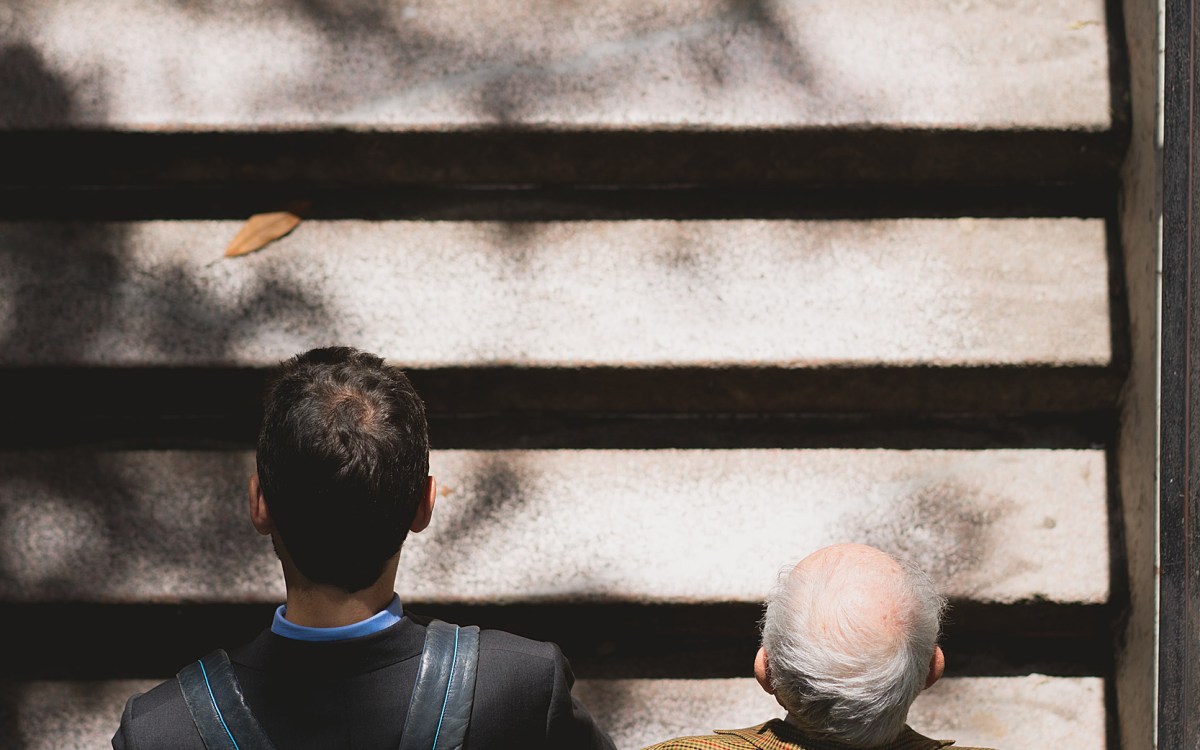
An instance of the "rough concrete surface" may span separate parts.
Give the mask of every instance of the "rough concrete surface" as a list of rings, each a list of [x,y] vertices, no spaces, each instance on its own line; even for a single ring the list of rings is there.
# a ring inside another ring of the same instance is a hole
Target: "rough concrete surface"
[[[148,691],[156,682],[143,680],[116,680],[112,681],[44,681],[0,683],[0,725],[6,729],[5,745],[23,750],[93,750],[112,747],[109,742],[118,725],[126,701],[132,694]]]
[[[239,228],[238,222],[0,223],[0,365],[268,365],[313,346],[344,342],[378,352],[406,366],[759,366],[793,368],[833,365],[1106,366],[1112,360],[1104,221],[1076,219],[933,219],[853,221],[407,222],[315,221],[303,223],[288,237],[250,256],[225,260],[220,253]]]
[[[383,2],[324,4],[286,0],[252,3],[223,0],[201,3],[165,3],[135,0],[97,4],[83,0],[7,0],[0,13],[0,127],[25,128],[98,125],[135,129],[339,128],[430,129],[500,126],[613,128],[680,127],[684,128],[870,126],[1030,129],[1045,128],[1105,129],[1111,124],[1106,15],[1103,0],[940,0],[727,2],[723,0],[591,3]]]
[[[1034,674],[1021,677],[996,677],[943,680],[918,698],[910,715],[910,724],[937,737],[953,738],[961,745],[1005,749],[1044,747],[1075,748],[1082,750],[1103,750],[1107,748],[1104,680],[1096,677],[1060,678]]]
[[[1162,120],[1163,0],[1126,0],[1121,4],[1125,19],[1133,119],[1131,142],[1122,173],[1120,228],[1129,311],[1130,372],[1122,397],[1116,455],[1121,498],[1125,564],[1128,572],[1129,610],[1121,647],[1116,650],[1116,698],[1121,747],[1125,750],[1151,750],[1156,746],[1157,718],[1158,608],[1159,405],[1160,279],[1161,258]]]
[[[936,738],[955,739],[959,745],[998,748],[1052,747],[1102,750],[1106,747],[1102,680],[1098,678],[1056,678],[1032,675],[1006,678],[947,678],[919,698],[910,715],[910,724],[920,732]],[[708,733],[713,729],[750,726],[781,715],[780,707],[750,679],[682,680],[661,679],[579,680],[574,693],[613,736],[619,749],[638,748],[670,737]],[[46,682],[10,683],[0,686],[0,718],[5,726],[14,728],[18,745],[26,750],[79,750],[104,747],[115,730],[126,698],[151,687],[153,682],[128,680],[107,682]]]
[[[441,486],[432,527],[406,542],[397,589],[409,601],[476,603],[602,601],[683,602],[759,602],[765,597],[780,567],[827,543],[858,540],[912,557],[932,574],[951,597],[986,602],[1028,600],[1099,603],[1108,599],[1109,563],[1105,457],[1103,450],[685,450],[435,452],[431,467]],[[191,452],[0,453],[0,601],[276,601],[282,596],[282,582],[268,541],[255,535],[245,518],[245,482],[254,465],[250,453]]]

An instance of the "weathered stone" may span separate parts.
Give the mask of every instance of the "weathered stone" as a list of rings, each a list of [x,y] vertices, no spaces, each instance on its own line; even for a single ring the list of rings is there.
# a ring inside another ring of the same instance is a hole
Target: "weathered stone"
[[[1159,633],[1160,579],[1160,417],[1161,366],[1165,336],[1162,324],[1163,153],[1163,108],[1164,14],[1165,1],[1124,0],[1121,4],[1129,63],[1132,134],[1121,175],[1119,226],[1128,313],[1130,367],[1120,403],[1119,429],[1114,448],[1124,550],[1116,557],[1128,581],[1128,609],[1115,655],[1116,723],[1122,750],[1153,750],[1173,743],[1157,736],[1160,724],[1158,707],[1173,699],[1159,697],[1160,674],[1158,668],[1159,655],[1182,644],[1166,643]]]
[[[755,367],[784,368],[952,366],[1105,367],[1113,362],[1104,222],[1078,219],[961,219],[957,220],[478,223],[311,221],[260,253],[224,260],[220,253],[239,227],[235,222],[166,222],[78,224],[0,223],[0,365],[266,366],[313,346],[342,342],[373,350],[411,367]]]
[[[910,715],[910,725],[931,737],[956,739],[959,745],[1004,748],[1049,746],[1102,750],[1105,746],[1104,684],[1100,678],[1056,678],[1034,675],[1004,678],[947,678],[919,698]],[[781,709],[751,678],[702,680],[579,680],[574,692],[614,738],[619,748],[637,748],[674,736],[709,733],[714,728],[744,728],[781,715]],[[33,682],[0,684],[0,724],[11,732],[7,738],[26,750],[80,750],[106,746],[117,726],[127,697],[152,687],[152,681],[123,680],[107,682]]]
[[[1111,185],[1125,144],[1124,131],[1056,130],[887,129],[717,130],[682,128],[651,130],[549,130],[514,126],[471,130],[382,132],[362,129],[221,132],[36,130],[0,133],[6,159],[0,186],[20,197],[26,189],[83,188],[76,201],[88,201],[98,188],[119,188],[121,200],[149,186],[209,190],[283,191],[291,197],[335,187],[390,189],[400,185],[425,189],[431,185],[659,186],[703,183],[733,185],[912,186],[985,185],[1014,187],[1026,196],[1030,183]],[[25,215],[16,202],[5,207],[13,215]],[[1086,201],[1089,214],[1102,201]],[[202,215],[213,209],[206,196]]]
[[[0,15],[0,126],[14,129],[96,126],[157,131],[213,129],[275,130],[317,128],[432,130],[502,127],[615,129],[646,128],[730,129],[825,128],[1106,129],[1111,122],[1106,12],[1103,0],[980,0],[947,4],[938,0],[730,3],[719,0],[570,4],[421,1],[398,4],[375,0],[342,6],[298,2],[166,4],[141,0],[99,4],[78,0],[8,0]]]
[[[126,700],[132,695],[148,690],[155,682],[141,680],[75,681],[0,682],[0,725],[6,732],[5,743],[11,747],[27,750],[91,750],[110,747],[109,741],[118,726]]]
[[[1036,747],[1042,745],[1098,750],[1107,748],[1104,680],[1096,677],[1076,678],[1059,678],[1034,674],[1021,677],[995,677],[944,680],[919,697],[910,716],[912,725],[955,740],[961,745],[1000,748]]]
[[[1109,563],[1105,457],[1103,450],[721,450],[435,452],[431,463],[441,490],[432,527],[406,542],[398,588],[405,600],[455,603],[562,602],[761,602],[781,565],[825,544],[858,539],[914,558],[935,577],[951,597],[980,602],[1048,601],[1095,604],[1108,601]],[[282,582],[268,540],[256,536],[245,518],[245,482],[254,465],[249,453],[190,452],[0,453],[0,599],[11,601],[273,601],[282,597]]]

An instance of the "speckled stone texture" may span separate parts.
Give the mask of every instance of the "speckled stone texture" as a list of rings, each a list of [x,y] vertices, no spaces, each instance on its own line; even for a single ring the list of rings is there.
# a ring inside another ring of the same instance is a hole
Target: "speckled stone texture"
[[[835,0],[735,4],[716,0],[593,3],[409,2],[309,3],[300,1],[167,3],[138,0],[96,3],[85,0],[8,0],[0,9],[0,74],[24,107],[0,100],[0,127],[51,128],[71,123],[135,129],[260,129],[321,127],[435,129],[493,126],[610,128],[681,127],[700,128],[865,126],[1030,129],[1106,129],[1111,123],[1106,16],[1103,0]]]
[[[86,681],[0,682],[0,726],[5,729],[4,746],[26,750],[94,750],[111,747],[110,740],[117,729],[126,700],[135,693],[144,692],[157,683],[143,680]]]
[[[269,365],[310,347],[344,342],[380,353],[406,366],[759,366],[792,368],[830,366],[1106,366],[1112,359],[1104,221],[1075,219],[958,219],[954,220],[609,222],[499,223],[316,221],[304,223],[290,236],[250,256],[225,260],[220,253],[239,228],[238,222],[0,223],[0,365]]]
[[[634,601],[656,602],[762,601],[781,566],[831,542],[862,541],[914,558],[954,597],[989,603],[1041,599],[1059,602],[1101,603],[1108,600],[1109,566],[1105,459],[1103,450],[727,450],[565,451],[436,451],[431,463],[441,487],[432,527],[406,542],[397,589],[407,601],[504,603],[519,602]],[[282,598],[282,581],[268,541],[256,535],[245,518],[245,484],[254,462],[248,453],[182,452],[0,453],[0,599],[7,601],[273,601]]]
[[[959,745],[1004,748],[1054,747],[1093,750],[1105,749],[1105,721],[1102,680],[1098,678],[1057,678],[1034,675],[1002,678],[947,678],[919,698],[910,714],[910,725],[928,736],[957,740]],[[712,729],[750,726],[781,715],[780,707],[750,678],[737,679],[675,680],[661,679],[579,680],[574,691],[623,750],[637,748],[675,736],[709,733]],[[117,681],[109,682],[41,682],[0,684],[0,722],[24,750],[80,750],[107,747],[127,697],[154,685],[149,681]]]

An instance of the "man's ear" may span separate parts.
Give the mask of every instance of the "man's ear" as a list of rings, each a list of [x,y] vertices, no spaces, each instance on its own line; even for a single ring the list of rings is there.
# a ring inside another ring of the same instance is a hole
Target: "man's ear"
[[[756,655],[754,663],[754,671],[755,677],[759,684],[766,693],[774,695],[775,691],[771,678],[769,662],[767,652],[761,646]]]
[[[938,681],[944,673],[945,663],[944,654],[940,646],[935,646],[935,650],[930,662],[930,669],[924,687],[926,689],[930,687]]]
[[[425,492],[417,507],[410,529],[414,533],[418,533],[424,530],[430,523],[436,499],[436,479],[432,476],[428,476],[426,481]]]
[[[251,523],[258,532],[263,535],[270,535],[274,530],[274,524],[269,512],[257,473],[252,473],[249,479],[249,511]]]

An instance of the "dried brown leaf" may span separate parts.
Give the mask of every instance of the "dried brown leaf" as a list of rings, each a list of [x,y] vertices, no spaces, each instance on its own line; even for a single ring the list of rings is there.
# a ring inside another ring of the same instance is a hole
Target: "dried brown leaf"
[[[268,244],[285,236],[296,228],[302,220],[299,216],[288,211],[255,214],[247,220],[227,247],[224,253],[226,257],[237,257],[260,249]]]

